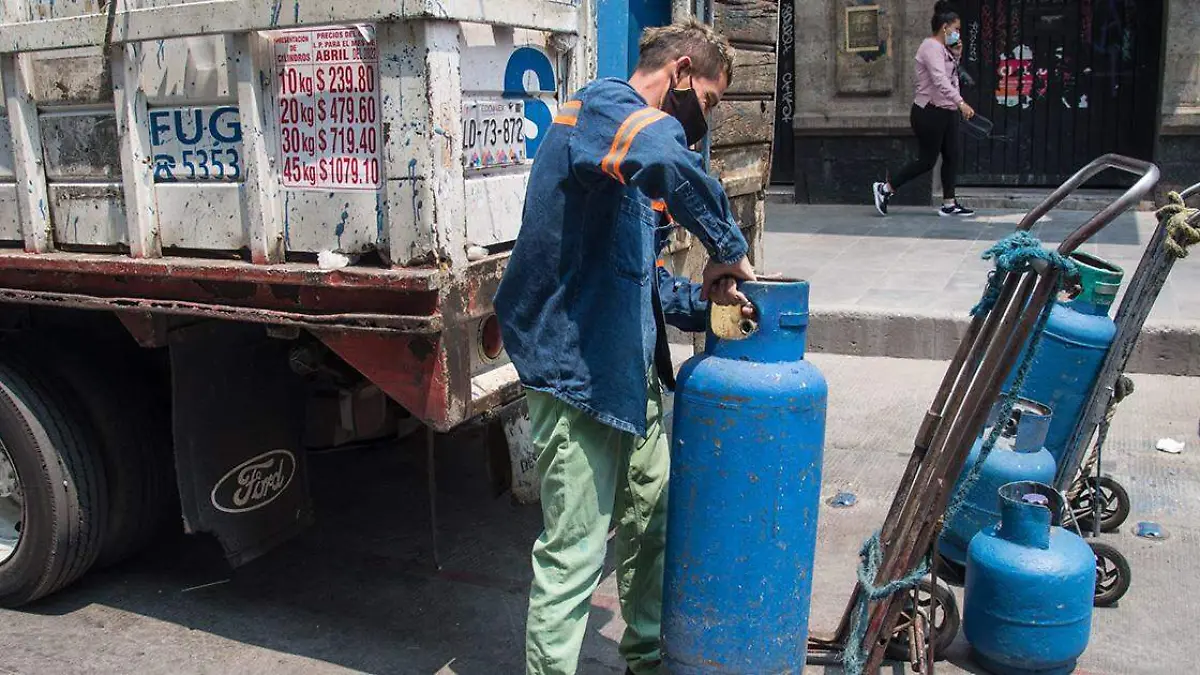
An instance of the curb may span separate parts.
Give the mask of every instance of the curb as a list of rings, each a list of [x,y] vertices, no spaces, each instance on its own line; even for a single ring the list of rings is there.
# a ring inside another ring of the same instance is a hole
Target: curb
[[[938,360],[951,360],[970,322],[965,313],[924,313],[830,307],[813,307],[807,336],[809,351],[846,355]],[[1200,322],[1163,322],[1149,321],[1144,328],[1127,369],[1127,373],[1186,376],[1200,376]]]

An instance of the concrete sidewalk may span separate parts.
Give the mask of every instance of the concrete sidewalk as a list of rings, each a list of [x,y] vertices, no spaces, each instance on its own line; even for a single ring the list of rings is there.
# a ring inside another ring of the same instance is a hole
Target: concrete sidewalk
[[[824,206],[768,204],[765,270],[811,281],[814,319],[809,337],[813,350],[856,355],[949,359],[968,320],[968,310],[977,302],[992,264],[980,258],[983,251],[1015,228],[1025,212],[1012,210],[981,211],[975,218],[944,218],[930,208],[896,207],[887,218],[879,217],[872,206]],[[1184,375],[1200,375],[1200,296],[1191,290],[1200,287],[1200,264],[1191,257],[1178,262],[1156,304],[1129,369],[1136,372]],[[1131,277],[1157,224],[1153,212],[1132,212],[1121,216],[1081,249],[1121,266]],[[1047,244],[1060,242],[1092,214],[1078,211],[1054,211],[1032,231]]]

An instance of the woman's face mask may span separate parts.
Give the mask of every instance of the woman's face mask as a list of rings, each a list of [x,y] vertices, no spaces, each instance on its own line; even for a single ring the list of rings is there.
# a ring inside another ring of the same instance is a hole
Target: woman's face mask
[[[953,46],[957,45],[960,41],[961,37],[959,30],[953,30],[947,34],[946,39],[946,44],[949,46]]]
[[[708,124],[699,98],[694,88],[690,86],[684,89],[677,88],[678,83],[673,82],[667,92],[661,109],[666,113],[676,118],[683,126],[688,146],[693,146],[705,137],[708,132]]]

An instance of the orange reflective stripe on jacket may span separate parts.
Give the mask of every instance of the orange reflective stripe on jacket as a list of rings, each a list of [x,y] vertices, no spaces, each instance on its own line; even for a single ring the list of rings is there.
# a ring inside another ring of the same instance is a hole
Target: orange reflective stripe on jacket
[[[651,124],[666,117],[666,114],[659,110],[647,107],[639,110],[629,115],[619,128],[617,133],[613,139],[609,152],[601,162],[601,170],[624,185],[626,181],[620,167],[628,154],[634,140],[641,131]]]
[[[568,126],[576,126],[580,110],[582,106],[582,102],[576,100],[565,103],[561,106],[559,111],[553,120],[553,124],[560,124]]]

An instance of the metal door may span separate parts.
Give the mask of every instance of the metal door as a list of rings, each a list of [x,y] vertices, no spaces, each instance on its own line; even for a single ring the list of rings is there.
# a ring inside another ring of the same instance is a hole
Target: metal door
[[[963,41],[964,98],[995,125],[987,140],[963,139],[961,184],[981,186],[1049,186],[1059,184],[1087,162],[1104,153],[1114,152],[1148,160],[1152,159],[1161,81],[1160,63],[1163,13],[1163,0],[967,0],[962,3]],[[1126,177],[1107,171],[1090,184],[1095,187],[1127,186]]]

